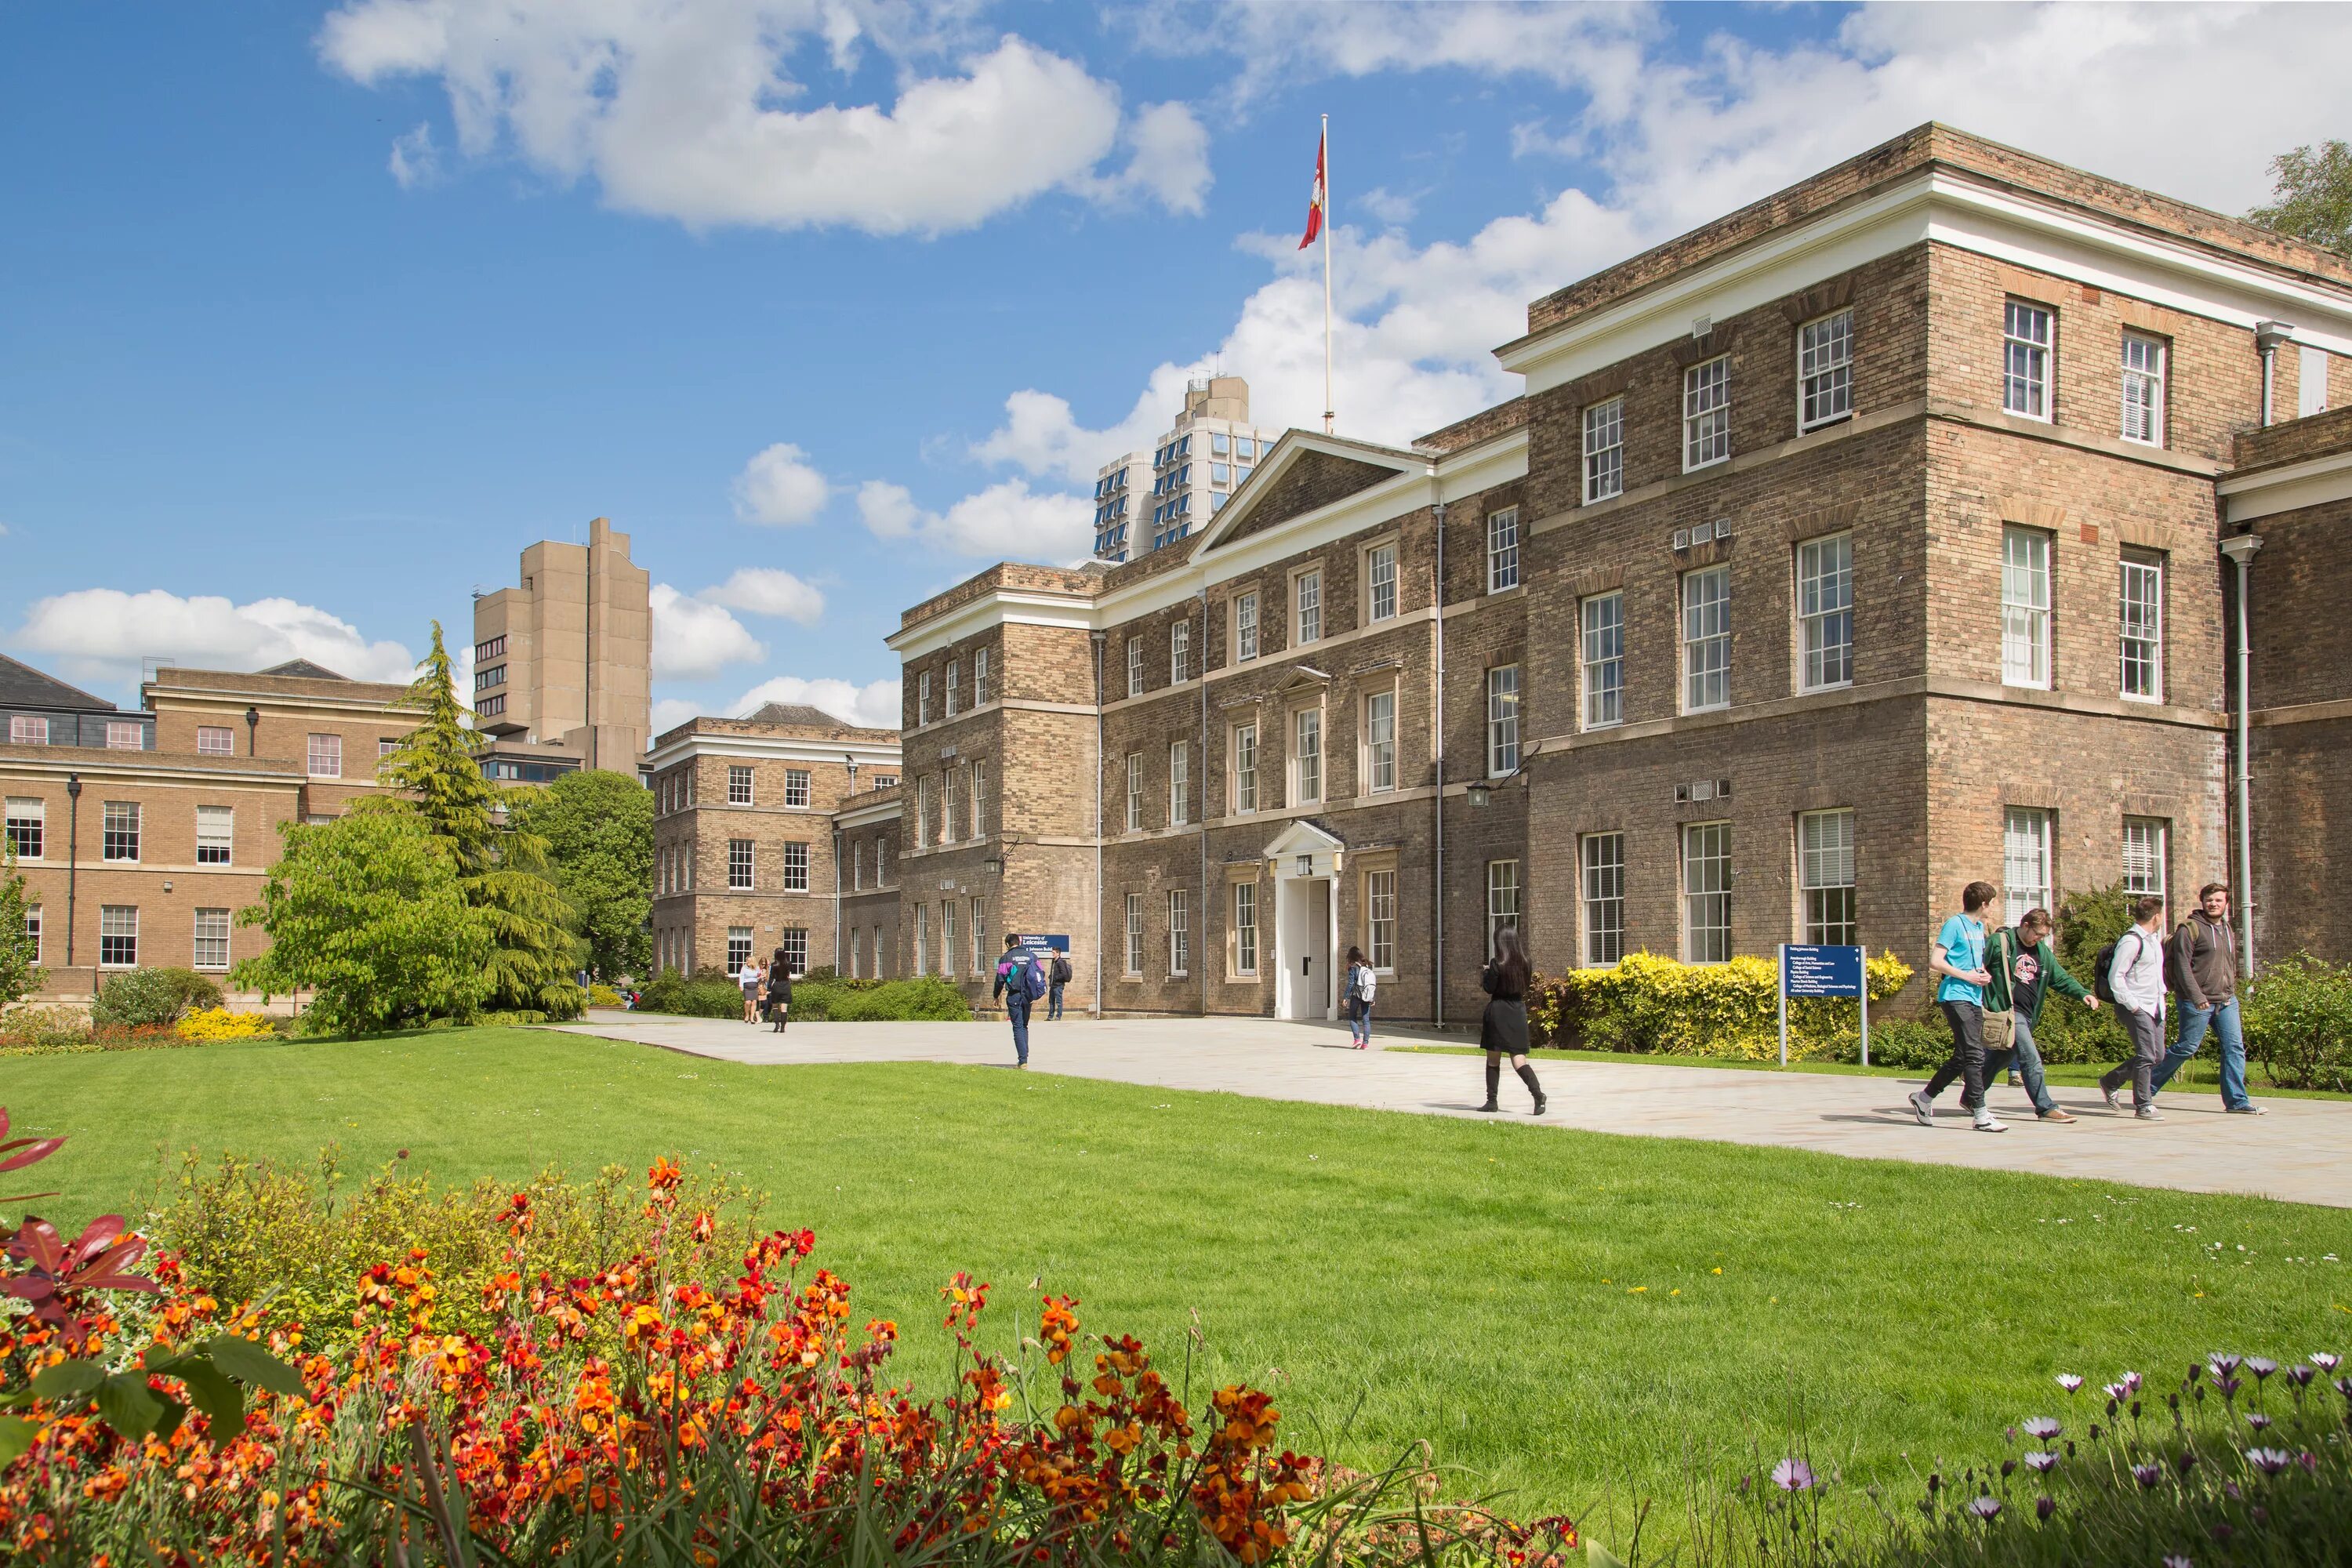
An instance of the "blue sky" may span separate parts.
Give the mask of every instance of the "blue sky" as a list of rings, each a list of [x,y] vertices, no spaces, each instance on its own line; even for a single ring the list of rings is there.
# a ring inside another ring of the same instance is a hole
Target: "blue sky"
[[[341,5],[9,7],[0,33],[0,648],[122,698],[145,655],[244,665],[304,653],[358,676],[396,677],[437,618],[466,642],[469,588],[509,582],[520,547],[611,516],[658,584],[656,697],[666,718],[780,694],[881,718],[896,664],[880,640],[906,602],[1006,555],[1064,561],[1084,553],[1092,468],[1163,427],[1185,374],[1212,366],[1251,378],[1261,419],[1311,424],[1320,399],[1319,280],[1297,253],[1319,112],[1333,116],[1343,432],[1401,440],[1512,393],[1486,351],[1519,330],[1526,300],[1931,117],[2232,211],[2262,197],[2269,154],[2332,132],[2326,94],[2272,91],[2279,58],[2352,58],[2346,9],[1160,5],[1021,7],[816,0],[352,0]]]

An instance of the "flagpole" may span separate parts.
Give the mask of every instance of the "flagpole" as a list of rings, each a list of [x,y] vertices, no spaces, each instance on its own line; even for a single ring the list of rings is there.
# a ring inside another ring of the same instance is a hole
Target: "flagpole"
[[[1321,117],[1322,126],[1323,224],[1322,232],[1325,281],[1324,321],[1326,341],[1324,428],[1327,435],[1333,434],[1335,416],[1332,393],[1332,276],[1330,246],[1332,226],[1328,152],[1328,115],[1324,113]]]

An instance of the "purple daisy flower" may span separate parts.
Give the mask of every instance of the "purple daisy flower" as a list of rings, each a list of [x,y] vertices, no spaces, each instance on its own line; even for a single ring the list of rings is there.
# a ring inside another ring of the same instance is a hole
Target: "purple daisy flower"
[[[2308,1474],[2315,1475],[2318,1465],[2316,1454],[2305,1448],[2297,1455],[2297,1460]]]
[[[1968,1505],[1969,1511],[1979,1520],[1990,1521],[2000,1513],[2002,1506],[1999,1500],[1990,1496],[1980,1495],[1970,1500]]]
[[[2129,1390],[2124,1384],[2117,1382],[2104,1384],[2102,1390],[2111,1403],[2119,1403],[2128,1395]]]
[[[2310,1363],[2323,1372],[2333,1372],[2339,1363],[2339,1357],[2332,1352],[2314,1352],[2307,1358]]]
[[[2287,1369],[2286,1375],[2298,1390],[2305,1388],[2311,1384],[2316,1374],[2315,1367],[2307,1364],[2300,1364]]]
[[[1782,1490],[1792,1493],[1806,1490],[1812,1487],[1815,1478],[1808,1464],[1801,1458],[1791,1457],[1785,1458],[1775,1467],[1771,1474],[1772,1482]]]
[[[2084,1381],[2080,1375],[2070,1373],[2062,1373],[2055,1376],[2055,1381],[2062,1389],[2071,1394],[2078,1391]],[[2318,1358],[2314,1357],[2315,1364]]]
[[[2176,1461],[2178,1468],[2185,1477],[2198,1463],[2198,1456],[2192,1451],[2185,1450],[2180,1453]]]
[[[2232,1397],[2242,1386],[2242,1381],[2231,1375],[2222,1374],[2216,1377],[2215,1385],[2226,1399]]]
[[[2044,1495],[2038,1498],[2035,1505],[2037,1520],[2045,1522],[2056,1512],[2056,1504],[2051,1497]]]
[[[2246,1369],[2259,1381],[2264,1380],[2277,1370],[2277,1363],[2268,1358],[2261,1357],[2249,1357],[2244,1363]]]
[[[2185,1555],[2178,1554],[2168,1554],[2162,1559],[2162,1568],[2194,1568],[2193,1561]]]
[[[2215,1352],[2209,1360],[2213,1373],[2217,1378],[2231,1373],[2242,1363],[2242,1358],[2237,1355]]]
[[[2037,1473],[2045,1474],[2060,1463],[2060,1456],[2054,1452],[2042,1451],[2027,1452],[2023,1457],[2024,1465]]]
[[[2142,1376],[2135,1371],[2126,1371],[2121,1377],[2120,1382],[2126,1390],[2133,1394],[2137,1394],[2143,1384]]]
[[[2145,1489],[2151,1489],[2159,1484],[2163,1478],[2162,1467],[2154,1463],[2133,1466],[2131,1473],[2139,1485]]]
[[[2267,1428],[2272,1425],[2272,1418],[2265,1413],[2259,1411],[2250,1411],[2245,1414],[2245,1418],[2249,1426],[2259,1432]]]
[[[2257,1447],[2245,1451],[2244,1457],[2249,1463],[2267,1476],[2277,1476],[2296,1461],[2294,1457],[2283,1448]]]
[[[2039,1440],[2046,1441],[2063,1431],[2061,1423],[2051,1417],[2037,1416],[2027,1419],[2021,1424],[2024,1431]]]

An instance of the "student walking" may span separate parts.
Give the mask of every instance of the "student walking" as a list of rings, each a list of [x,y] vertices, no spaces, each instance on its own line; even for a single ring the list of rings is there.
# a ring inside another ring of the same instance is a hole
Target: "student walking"
[[[1481,1043],[1486,1051],[1486,1103],[1479,1109],[1485,1112],[1499,1112],[1497,1097],[1502,1057],[1509,1055],[1515,1071],[1533,1096],[1533,1115],[1543,1116],[1549,1103],[1528,1060],[1529,1039],[1525,997],[1532,971],[1515,928],[1504,928],[1495,934],[1495,956],[1481,974],[1481,985],[1489,996],[1482,1019]]]
[[[1364,1049],[1369,1046],[1371,1007],[1376,992],[1376,976],[1360,947],[1350,946],[1347,954],[1348,966],[1344,994],[1354,1048]]]
[[[1029,1052],[1028,1030],[1033,1002],[1046,994],[1049,984],[1033,954],[1021,946],[1019,936],[1008,933],[1004,940],[1004,953],[995,969],[991,1001],[1003,997],[1011,1026],[1016,1055],[1016,1067],[1025,1068]]]
[[[764,976],[756,960],[747,954],[737,976],[743,1001],[744,1016],[743,1021],[749,1024],[757,1024],[759,999]]]
[[[2162,1121],[2153,1103],[2155,1072],[2164,1055],[2164,944],[2159,935],[2165,909],[2161,897],[2147,894],[2132,905],[2136,923],[2119,937],[2107,957],[2106,985],[2132,1043],[2133,1058],[2105,1074],[2099,1083],[2109,1108],[2121,1113],[2120,1089],[2126,1079],[2132,1085],[2134,1112],[2138,1121]]]
[[[1929,973],[1941,977],[1935,995],[1953,1035],[1955,1051],[1927,1089],[1907,1098],[1920,1125],[1933,1126],[1933,1094],[1958,1075],[1964,1082],[1964,1105],[1972,1112],[1975,1130],[1998,1133],[2008,1129],[1990,1113],[1985,1099],[1984,1001],[1991,977],[1984,966],[1988,936],[1983,912],[1999,892],[1991,884],[1975,880],[1963,889],[1963,911],[1947,918],[1930,948]]]
[[[1067,953],[1057,952],[1053,958],[1050,969],[1048,998],[1049,1004],[1048,1020],[1060,1020],[1064,1015],[1064,990],[1073,978],[1073,970]]]
[[[789,959],[783,949],[779,948],[772,954],[766,973],[765,990],[766,1005],[772,1022],[772,1032],[781,1034],[785,1032],[793,989]]]
[[[2053,991],[2097,1009],[2099,1000],[2062,965],[2052,945],[2055,921],[2047,910],[2029,910],[2015,928],[2000,928],[1991,933],[1985,967],[1990,976],[1984,1005],[1985,1075],[1988,1085],[2008,1068],[2013,1077],[2020,1074],[2039,1120],[2073,1123],[2076,1119],[2057,1105],[2048,1090],[2034,1034],[2044,1005]],[[1956,1074],[1948,1062],[1922,1092],[1932,1101],[1948,1086]]]
[[[2221,1093],[2228,1113],[2256,1116],[2265,1112],[2248,1098],[2240,1005],[2236,994],[2236,956],[2228,922],[2230,890],[2225,884],[2209,883],[2200,890],[2200,909],[2179,926],[2171,942],[2167,969],[2174,990],[2181,996],[2179,1037],[2153,1075],[2152,1089],[2158,1092],[2199,1049],[2210,1027],[2220,1038]]]

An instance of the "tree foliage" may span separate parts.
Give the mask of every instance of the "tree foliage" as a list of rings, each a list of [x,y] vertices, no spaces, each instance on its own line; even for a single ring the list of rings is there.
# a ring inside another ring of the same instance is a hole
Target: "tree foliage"
[[[633,778],[612,771],[592,770],[564,774],[542,789],[522,791],[512,818],[515,830],[544,840],[554,882],[577,915],[579,932],[588,950],[587,966],[598,980],[646,975],[651,963],[651,941],[646,927],[654,866],[652,795]]]
[[[0,1007],[13,1003],[38,989],[44,981],[44,972],[35,964],[36,947],[26,928],[26,908],[22,877],[16,871],[14,851],[0,840]]]
[[[271,995],[314,990],[309,1016],[315,1025],[336,1031],[370,1032],[438,1016],[467,1016],[478,1010],[487,994],[493,939],[486,914],[470,906],[447,855],[417,813],[355,811],[328,823],[286,825],[284,854],[268,876],[259,902],[240,911],[238,923],[263,928],[272,940],[268,951],[235,966],[233,983]]]
[[[2253,208],[2247,215],[2249,221],[2352,258],[2352,145],[2339,140],[2301,147],[2273,158],[2269,166],[2273,180],[2272,203]]]

